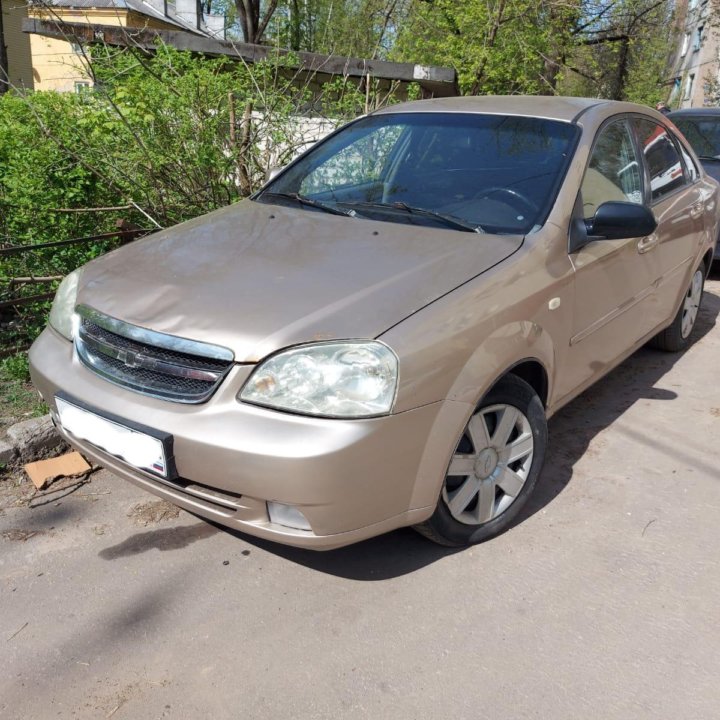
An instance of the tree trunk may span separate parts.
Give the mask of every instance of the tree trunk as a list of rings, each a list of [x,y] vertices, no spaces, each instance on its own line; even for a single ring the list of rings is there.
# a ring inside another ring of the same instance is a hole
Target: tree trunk
[[[9,89],[9,69],[7,51],[5,43],[2,9],[2,0],[0,0],[0,96]]]
[[[624,97],[624,88],[627,78],[629,61],[630,47],[630,42],[629,38],[625,38],[621,43],[617,66],[617,72],[612,84],[609,99],[616,100],[622,100]]]
[[[277,8],[278,0],[268,0],[264,14],[261,11],[261,0],[235,0],[235,4],[243,35],[244,42],[252,44],[261,44],[265,32],[269,22]]]
[[[302,18],[300,6],[300,0],[292,0],[290,8],[290,48],[295,51],[299,51],[301,48],[301,36]]]
[[[372,59],[376,58],[381,50],[383,41],[389,25],[395,11],[398,1],[399,0],[391,0],[386,7],[383,17],[383,23],[380,30],[374,52],[373,51]]]
[[[248,101],[245,106],[240,133],[239,141],[237,145],[237,151],[240,190],[243,197],[247,197],[251,194],[253,189],[250,152],[252,136],[252,117],[253,105],[252,101]]]
[[[487,51],[491,50],[495,45],[497,34],[503,22],[506,0],[499,0],[499,1],[492,27],[491,27],[486,46]],[[484,59],[480,64],[475,73],[475,79],[470,94],[477,95],[482,85],[485,71],[486,62]]]

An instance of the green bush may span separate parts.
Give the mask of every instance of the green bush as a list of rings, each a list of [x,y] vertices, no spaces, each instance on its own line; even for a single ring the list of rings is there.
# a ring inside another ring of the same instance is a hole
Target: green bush
[[[11,357],[5,358],[0,365],[2,372],[7,378],[24,382],[28,382],[30,378],[29,371],[29,366],[27,354],[21,353]]]

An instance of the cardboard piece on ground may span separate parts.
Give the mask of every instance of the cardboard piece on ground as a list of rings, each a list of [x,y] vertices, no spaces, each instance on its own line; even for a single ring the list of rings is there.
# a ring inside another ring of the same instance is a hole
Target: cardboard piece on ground
[[[62,477],[68,477],[83,474],[91,470],[90,466],[78,452],[71,452],[64,455],[50,459],[33,462],[26,464],[24,468],[31,480],[38,490],[42,490],[48,484],[53,480]]]

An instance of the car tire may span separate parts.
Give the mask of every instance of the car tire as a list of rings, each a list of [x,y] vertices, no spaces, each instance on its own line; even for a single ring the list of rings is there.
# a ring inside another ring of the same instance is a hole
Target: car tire
[[[532,494],[543,464],[547,442],[547,424],[543,404],[531,386],[515,375],[507,375],[491,389],[481,402],[466,426],[452,456],[434,513],[426,522],[415,526],[416,530],[432,541],[447,546],[465,546],[481,542],[502,532],[510,525]]]
[[[670,352],[677,352],[683,350],[689,345],[692,332],[695,326],[703,294],[705,271],[705,265],[701,263],[693,275],[683,301],[671,325],[654,337],[651,341],[651,346],[660,350]]]

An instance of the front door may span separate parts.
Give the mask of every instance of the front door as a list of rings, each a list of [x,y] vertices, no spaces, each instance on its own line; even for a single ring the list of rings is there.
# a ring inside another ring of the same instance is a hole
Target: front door
[[[659,275],[658,236],[654,233],[649,237],[591,241],[569,256],[575,270],[575,305],[567,368],[561,384],[568,389],[586,385],[602,374],[658,323],[658,309],[653,284]],[[591,220],[600,204],[611,200],[642,204],[644,176],[642,160],[638,155],[628,119],[619,119],[606,124],[598,133],[584,178],[578,203],[586,220]]]

